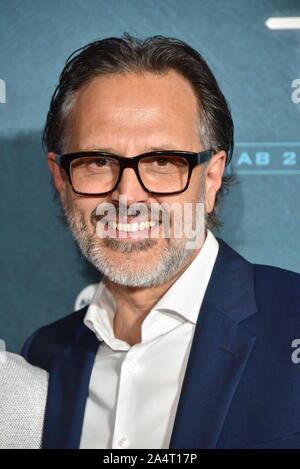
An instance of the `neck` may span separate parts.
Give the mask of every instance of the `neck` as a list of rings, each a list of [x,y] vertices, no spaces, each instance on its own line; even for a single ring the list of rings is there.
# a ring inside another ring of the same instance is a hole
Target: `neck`
[[[148,287],[142,288],[122,286],[113,282],[106,277],[102,280],[111,292],[116,302],[116,312],[114,318],[114,331],[115,337],[132,345],[141,342],[141,326],[145,318],[149,313],[153,307],[164,294],[171,287],[187,268],[197,255],[200,249],[194,251],[194,253],[188,264],[184,265],[180,272],[169,281],[163,284],[153,287]]]

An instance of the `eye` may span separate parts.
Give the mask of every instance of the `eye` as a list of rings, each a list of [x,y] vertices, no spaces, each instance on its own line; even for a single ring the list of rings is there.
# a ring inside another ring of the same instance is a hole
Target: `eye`
[[[91,166],[102,167],[107,165],[108,164],[108,160],[105,158],[97,158],[85,157],[73,161],[72,163],[72,167],[74,168],[76,167]]]
[[[163,156],[154,157],[151,163],[160,168],[167,168],[176,167],[178,168],[184,166],[184,168],[187,164],[185,160],[181,158],[174,155],[169,155],[165,157]]]
[[[99,157],[95,158],[90,158],[86,163],[90,169],[104,169],[115,168],[118,164],[116,161],[110,158],[102,157]]]
[[[105,172],[117,171],[118,166],[118,162],[111,158],[103,156],[103,157],[89,156],[91,157],[85,157],[79,158],[73,161],[72,160],[71,169],[73,171],[81,171],[81,174],[84,174],[84,172],[88,172],[90,174],[97,174]]]
[[[105,158],[98,158],[93,161],[91,161],[91,165],[93,162],[96,166],[101,167],[108,165],[108,160]]]
[[[170,160],[166,158],[160,158],[162,157],[158,158],[155,161],[154,159],[155,163],[156,163],[160,166],[166,166],[169,162],[170,164]]]

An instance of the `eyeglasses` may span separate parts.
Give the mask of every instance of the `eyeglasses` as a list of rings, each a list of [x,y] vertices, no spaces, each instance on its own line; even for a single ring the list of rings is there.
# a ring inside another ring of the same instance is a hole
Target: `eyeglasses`
[[[214,150],[209,150],[197,153],[182,151],[174,151],[155,151],[146,153],[133,157],[124,157],[110,153],[100,152],[80,152],[61,155],[56,155],[56,163],[65,170],[69,178],[70,183],[75,193],[82,195],[91,195],[96,196],[105,195],[115,190],[120,182],[123,172],[125,168],[132,168],[144,190],[151,194],[164,195],[178,194],[186,190],[189,184],[192,172],[195,167],[209,160],[212,156]]]

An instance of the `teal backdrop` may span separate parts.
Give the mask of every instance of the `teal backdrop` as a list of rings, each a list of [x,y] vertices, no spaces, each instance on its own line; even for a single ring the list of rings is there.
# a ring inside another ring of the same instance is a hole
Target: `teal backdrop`
[[[225,224],[218,235],[250,261],[300,271],[299,229],[300,155],[300,30],[271,30],[264,24],[269,17],[300,16],[300,0],[293,0],[68,0],[0,0],[0,124],[1,140],[0,153],[1,275],[0,336],[10,351],[19,351],[26,337],[39,327],[70,313],[88,301],[93,287],[81,292],[84,288],[99,282],[99,273],[84,260],[63,221],[58,203],[53,198],[54,193],[41,144],[41,133],[51,96],[66,58],[76,49],[93,40],[126,32],[143,37],[158,34],[179,37],[201,52],[213,70],[231,107],[236,129],[236,146],[232,165],[240,183],[233,187],[225,200],[222,217]]]

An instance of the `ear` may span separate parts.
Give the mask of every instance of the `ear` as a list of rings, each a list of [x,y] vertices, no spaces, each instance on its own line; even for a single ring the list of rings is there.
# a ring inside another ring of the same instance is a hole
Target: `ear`
[[[48,165],[49,168],[52,175],[54,184],[58,192],[61,193],[61,191],[65,189],[65,184],[66,178],[62,170],[55,160],[55,153],[51,152],[49,152],[47,157]]]
[[[207,214],[213,210],[215,204],[215,200],[217,192],[221,186],[222,182],[222,177],[224,172],[226,160],[226,152],[223,150],[215,154],[214,154],[210,160],[206,170],[206,185],[205,183],[206,191],[206,202],[205,200]]]

